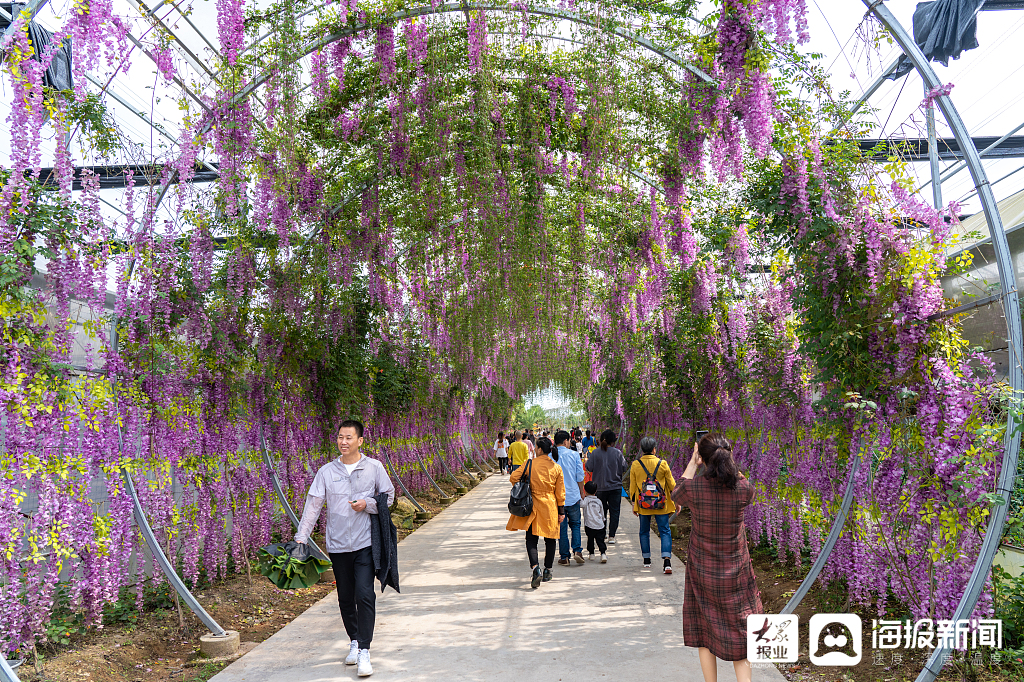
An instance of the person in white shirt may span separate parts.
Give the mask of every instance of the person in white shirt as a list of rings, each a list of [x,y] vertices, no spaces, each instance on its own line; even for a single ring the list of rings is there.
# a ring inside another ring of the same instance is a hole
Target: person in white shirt
[[[394,502],[395,489],[384,467],[379,461],[364,456],[359,452],[363,441],[363,424],[356,420],[344,420],[337,431],[337,446],[341,456],[319,469],[307,495],[301,521],[295,535],[295,542],[306,544],[326,500],[327,506],[326,544],[334,572],[341,616],[351,644],[346,665],[358,665],[357,674],[364,677],[372,674],[369,652],[375,621],[374,565],[371,544],[371,516],[378,513],[376,496],[386,492],[388,507]]]
[[[509,468],[507,449],[509,445],[508,441],[504,437],[504,433],[499,431],[493,448],[499,465],[500,473],[505,474],[510,473]]]

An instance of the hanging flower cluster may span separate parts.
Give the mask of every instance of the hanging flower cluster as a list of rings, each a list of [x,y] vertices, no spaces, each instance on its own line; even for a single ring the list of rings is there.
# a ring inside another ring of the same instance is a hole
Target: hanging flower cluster
[[[127,173],[122,216],[112,221],[100,208],[98,178],[79,171],[83,189],[73,193],[73,158],[62,134],[100,111],[103,100],[83,84],[86,70],[126,68],[125,23],[98,1],[77,7],[66,29],[78,51],[75,103],[47,94],[23,31],[7,47],[13,153],[0,192],[0,251],[5,254],[3,354],[0,358],[5,477],[0,478],[0,634],[5,654],[29,645],[45,631],[61,575],[70,576],[68,598],[95,625],[105,605],[155,571],[134,530],[124,476],[131,477],[162,547],[190,585],[222,576],[291,525],[271,491],[276,474],[292,507],[299,507],[316,469],[332,458],[337,421],[352,414],[367,422],[367,450],[410,490],[421,491],[455,475],[484,453],[517,399],[548,385],[586,401],[594,424],[631,425],[621,444],[630,449],[645,426],[663,440],[658,449],[682,457],[687,430],[706,423],[728,431],[761,494],[747,521],[755,534],[794,555],[819,551],[842,480],[855,456],[874,462],[854,483],[862,526],[830,560],[827,577],[851,574],[850,595],[861,604],[891,593],[923,614],[947,615],[963,584],[965,560],[976,545],[999,450],[988,415],[999,400],[983,362],[964,353],[955,326],[928,321],[944,305],[938,281],[949,237],[944,218],[894,186],[860,178],[837,150],[807,136],[806,111],[779,111],[765,41],[805,40],[803,0],[726,1],[713,41],[675,34],[678,21],[648,21],[652,40],[685,56],[692,69],[676,72],[634,44],[611,38],[600,4],[570,3],[585,21],[570,41],[528,4],[392,21],[393,5],[282,3],[245,16],[242,1],[217,1],[222,61],[185,118],[178,146],[147,161],[160,170],[150,179]],[[165,94],[199,78],[178,72],[171,46],[149,51],[164,77],[153,82]],[[44,119],[56,126],[57,192],[41,186]],[[210,153],[220,176],[212,192],[191,181]],[[909,503],[895,491],[908,479],[918,485]],[[117,272],[113,305],[108,308],[106,272]],[[928,570],[931,584],[899,580]],[[33,275],[45,276],[45,290],[31,289]]]

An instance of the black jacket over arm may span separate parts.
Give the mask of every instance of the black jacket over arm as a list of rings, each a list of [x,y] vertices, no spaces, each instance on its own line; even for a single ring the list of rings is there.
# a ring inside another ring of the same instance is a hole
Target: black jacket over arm
[[[380,493],[375,498],[377,504],[378,514],[372,515],[371,528],[372,553],[375,572],[380,583],[382,593],[389,584],[395,591],[400,593],[397,554],[397,529],[391,520],[387,493]]]

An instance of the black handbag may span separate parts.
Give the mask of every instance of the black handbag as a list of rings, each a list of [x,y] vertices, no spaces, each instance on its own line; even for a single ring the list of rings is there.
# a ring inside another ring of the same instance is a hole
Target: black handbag
[[[528,517],[532,513],[533,503],[532,492],[530,486],[530,469],[532,465],[532,459],[526,463],[526,469],[522,477],[513,486],[511,490],[508,506],[509,511],[512,515],[522,517]]]

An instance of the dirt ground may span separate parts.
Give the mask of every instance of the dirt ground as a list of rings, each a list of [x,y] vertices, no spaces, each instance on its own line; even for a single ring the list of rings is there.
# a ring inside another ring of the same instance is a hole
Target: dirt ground
[[[61,647],[40,646],[39,650],[42,672],[38,673],[31,657],[16,671],[23,682],[203,682],[224,668],[230,661],[211,661],[200,656],[198,638],[207,631],[192,613],[182,604],[184,628],[180,627],[178,612],[174,607],[141,613],[135,622],[125,626],[107,626],[73,638],[69,645]],[[281,590],[259,574],[253,564],[251,583],[245,574],[237,574],[211,584],[195,593],[200,603],[224,628],[238,630],[243,653],[271,636],[335,588],[333,582],[321,582],[307,589]],[[454,500],[442,502],[440,493],[432,489],[416,494],[417,500],[431,514],[439,512]],[[399,528],[399,542],[425,522],[416,520],[412,529]],[[450,497],[455,495],[455,486],[442,481],[438,484]],[[459,476],[465,485],[469,478]]]
[[[924,654],[912,650],[900,649],[878,653],[884,654],[882,661],[876,661],[871,650],[871,621],[880,617],[874,610],[851,607],[838,593],[826,591],[816,584],[795,611],[799,618],[801,648],[798,662],[790,665],[776,665],[785,677],[793,682],[912,682],[924,667],[929,651]],[[856,613],[861,617],[863,625],[862,637],[864,655],[861,662],[855,666],[845,667],[817,666],[810,663],[807,648],[809,618],[816,613]],[[792,559],[782,563],[772,552],[750,544],[750,551],[756,579],[766,613],[777,613],[783,608],[800,585],[807,568],[795,568]],[[1010,679],[1005,669],[998,667],[976,667],[967,671],[963,663],[951,662],[945,666],[939,679],[972,682],[1004,681]],[[685,565],[691,522],[689,510],[684,508],[674,521],[680,536],[673,539],[673,549]],[[894,653],[900,656],[895,662]]]

